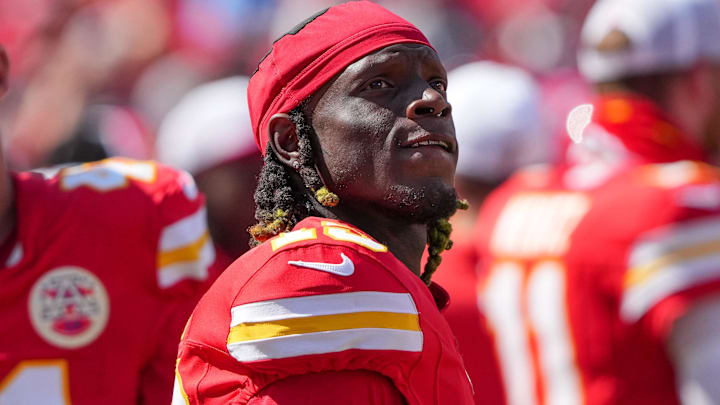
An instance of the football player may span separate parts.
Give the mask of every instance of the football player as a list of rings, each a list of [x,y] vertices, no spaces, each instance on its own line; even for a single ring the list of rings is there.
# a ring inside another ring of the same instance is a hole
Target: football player
[[[720,404],[720,345],[720,171],[704,162],[717,153],[720,115],[720,4],[715,0],[601,0],[594,5],[583,26],[579,65],[583,75],[595,85],[598,98],[592,106],[580,106],[568,119],[569,132],[581,142],[570,147],[565,165],[531,169],[517,174],[489,198],[480,215],[478,235],[484,266],[481,301],[495,336],[509,404],[625,404]]]
[[[446,92],[446,71],[424,35],[408,22],[373,3],[359,0],[332,7],[311,17],[277,40],[249,82],[248,94],[251,122],[265,161],[255,195],[258,224],[250,232],[259,244],[228,268],[198,304],[186,328],[180,346],[173,404],[472,404],[472,389],[450,330],[439,310],[447,303],[447,293],[430,280],[443,250],[449,247],[449,218],[459,205],[452,185],[458,149]],[[426,244],[430,250],[430,260],[421,272],[421,257]]]
[[[114,159],[65,168],[49,179],[38,173],[9,173],[0,154],[0,404],[46,404],[69,405],[170,403],[172,394],[173,370],[180,334],[190,312],[209,282],[209,267],[214,258],[213,245],[208,236],[203,200],[189,175],[152,162]],[[0,87],[5,90],[8,68],[4,53],[0,51]]]

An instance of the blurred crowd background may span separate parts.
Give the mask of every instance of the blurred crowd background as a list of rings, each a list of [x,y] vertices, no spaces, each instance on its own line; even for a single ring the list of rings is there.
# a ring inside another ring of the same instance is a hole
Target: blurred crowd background
[[[228,76],[251,75],[273,41],[299,21],[319,10],[339,2],[319,0],[4,0],[0,2],[0,42],[8,51],[11,62],[11,91],[0,104],[0,128],[8,162],[12,169],[23,170],[66,162],[89,161],[113,155],[144,159],[157,157],[156,135],[168,113],[192,88]],[[540,84],[544,123],[549,133],[557,134],[552,147],[558,151],[565,147],[564,121],[568,111],[574,106],[587,100],[587,88],[577,73],[575,55],[581,24],[593,0],[385,0],[380,3],[417,25],[436,47],[448,70],[475,60],[491,60],[518,66],[533,75]],[[249,127],[237,130],[239,136],[251,137]],[[193,110],[186,111],[188,123],[193,120]]]

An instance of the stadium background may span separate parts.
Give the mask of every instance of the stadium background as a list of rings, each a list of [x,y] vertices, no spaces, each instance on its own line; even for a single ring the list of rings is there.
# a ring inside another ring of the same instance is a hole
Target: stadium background
[[[70,160],[92,160],[105,154],[144,159],[155,157],[155,134],[165,115],[191,88],[211,80],[234,75],[250,75],[275,38],[312,13],[337,2],[317,0],[2,0],[0,4],[0,40],[11,58],[11,90],[0,104],[0,129],[9,165],[16,171],[51,165]],[[380,3],[419,26],[428,35],[449,70],[473,60],[488,59],[520,66],[533,74],[542,86],[545,116],[560,149],[566,141],[561,127],[570,108],[587,99],[587,89],[575,70],[575,54],[581,23],[591,4],[592,0],[385,0]]]

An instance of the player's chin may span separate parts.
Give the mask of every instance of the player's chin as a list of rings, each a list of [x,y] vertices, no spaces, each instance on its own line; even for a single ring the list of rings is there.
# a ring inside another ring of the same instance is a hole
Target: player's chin
[[[398,214],[414,223],[428,224],[442,218],[450,217],[456,211],[457,194],[451,183],[440,177],[432,177],[418,184],[393,185],[386,198],[386,203],[394,209]]]

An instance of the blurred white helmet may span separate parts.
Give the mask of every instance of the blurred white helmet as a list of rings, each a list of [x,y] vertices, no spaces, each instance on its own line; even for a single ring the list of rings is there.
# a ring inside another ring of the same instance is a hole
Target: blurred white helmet
[[[582,29],[580,50],[578,56],[579,70],[591,82],[601,82],[639,75],[665,72],[687,68],[702,60],[720,62],[720,0],[599,0],[591,9]]]
[[[456,173],[461,176],[489,182],[498,182],[503,180],[519,168],[531,164],[549,162],[552,158],[553,145],[546,127],[542,122],[540,107],[540,90],[533,78],[521,69],[492,62],[474,62],[458,67],[449,73],[448,99],[451,104],[459,147],[459,155]]]
[[[174,108],[163,119],[158,132],[156,152],[159,160],[164,163],[196,174],[223,163],[259,152],[252,133],[246,95],[248,78],[243,76],[238,76],[219,80],[198,86],[186,94]]]

